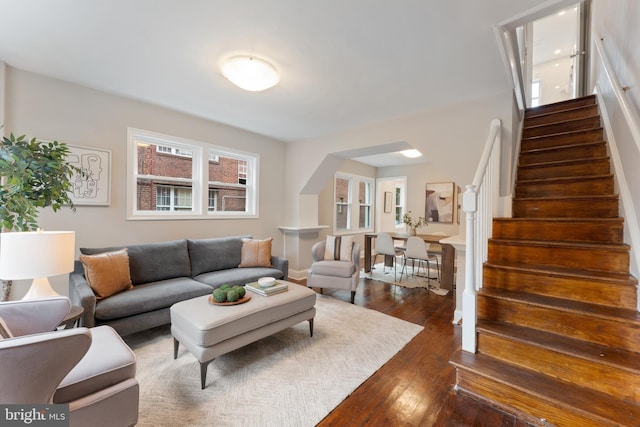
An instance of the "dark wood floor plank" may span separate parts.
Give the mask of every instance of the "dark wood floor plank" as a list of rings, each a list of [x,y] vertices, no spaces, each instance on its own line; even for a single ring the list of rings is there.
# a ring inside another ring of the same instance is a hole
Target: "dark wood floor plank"
[[[461,326],[451,324],[456,300],[453,291],[446,296],[436,295],[423,288],[410,289],[368,280],[360,280],[354,303],[417,324],[424,325],[424,329],[398,353],[367,380],[319,423],[319,427],[342,426],[480,426],[525,427],[529,424],[484,403],[453,391],[455,380],[455,369],[449,362],[452,355],[461,347]],[[348,291],[324,289],[323,294],[348,302],[350,297]]]

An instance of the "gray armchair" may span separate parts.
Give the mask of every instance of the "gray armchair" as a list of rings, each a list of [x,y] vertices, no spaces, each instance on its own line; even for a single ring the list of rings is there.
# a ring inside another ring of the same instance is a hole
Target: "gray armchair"
[[[70,426],[128,426],[136,424],[138,417],[139,385],[135,378],[136,363],[134,354],[113,329],[107,326],[59,330],[55,330],[72,306],[69,299],[64,296],[40,300],[0,302],[0,336],[9,338],[0,339],[0,402],[4,404],[69,404]]]
[[[355,293],[359,282],[360,264],[360,246],[357,242],[352,245],[351,261],[346,261],[324,260],[326,241],[320,241],[313,245],[312,250],[312,257],[313,263],[307,273],[307,287],[342,289],[350,290],[351,294],[350,301],[354,304]]]

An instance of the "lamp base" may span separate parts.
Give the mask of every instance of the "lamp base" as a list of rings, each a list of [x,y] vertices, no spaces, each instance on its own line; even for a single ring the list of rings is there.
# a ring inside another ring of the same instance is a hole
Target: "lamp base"
[[[42,299],[60,296],[51,286],[48,280],[49,279],[45,277],[33,279],[32,284],[29,290],[22,300]]]

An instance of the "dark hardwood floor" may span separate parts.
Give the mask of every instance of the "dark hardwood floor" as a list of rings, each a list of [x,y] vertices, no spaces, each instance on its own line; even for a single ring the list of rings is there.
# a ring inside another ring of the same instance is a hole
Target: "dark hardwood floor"
[[[332,426],[503,426],[525,427],[529,424],[497,409],[472,398],[454,392],[455,370],[448,362],[452,354],[460,347],[462,328],[451,323],[454,309],[454,295],[452,291],[446,296],[438,296],[423,288],[409,289],[369,280],[361,280],[354,303],[414,323],[424,325],[424,330],[317,425],[321,427]],[[324,289],[324,294],[349,302],[349,291]]]

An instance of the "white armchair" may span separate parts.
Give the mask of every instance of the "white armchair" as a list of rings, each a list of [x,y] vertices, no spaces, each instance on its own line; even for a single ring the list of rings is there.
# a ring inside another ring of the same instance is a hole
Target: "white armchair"
[[[136,363],[134,354],[113,329],[107,326],[61,330],[55,330],[72,306],[67,297],[57,297],[39,300],[0,302],[0,337],[0,353],[0,402],[7,404],[68,404],[70,426],[130,426],[137,424],[138,414],[139,386],[135,378]]]
[[[312,257],[313,263],[307,273],[307,287],[342,289],[351,290],[350,302],[354,304],[355,293],[359,282],[360,264],[360,244],[354,243],[352,248],[350,261],[324,260],[326,241],[320,241],[313,245],[312,250]]]

